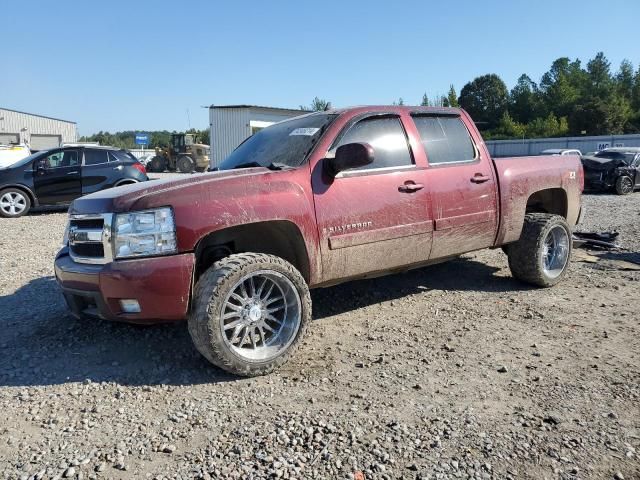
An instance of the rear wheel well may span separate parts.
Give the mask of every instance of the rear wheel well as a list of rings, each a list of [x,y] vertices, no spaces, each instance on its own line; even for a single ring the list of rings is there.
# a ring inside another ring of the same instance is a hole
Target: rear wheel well
[[[195,250],[196,263],[195,272],[195,280],[215,262],[231,254],[249,252],[270,254],[280,257],[292,264],[303,276],[308,283],[310,279],[310,271],[309,260],[303,237],[298,227],[292,222],[280,220],[278,221],[260,222],[236,226],[210,233],[199,241]]]
[[[120,180],[114,184],[114,187],[132,184],[138,183],[138,181],[134,179],[124,179]]]
[[[568,203],[566,191],[561,188],[552,188],[539,191],[532,194],[527,201],[526,209],[526,213],[543,213],[559,215],[566,219],[568,212]]]

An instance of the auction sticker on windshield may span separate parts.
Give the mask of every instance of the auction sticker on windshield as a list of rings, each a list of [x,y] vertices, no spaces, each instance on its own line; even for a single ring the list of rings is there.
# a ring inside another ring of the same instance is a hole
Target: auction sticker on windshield
[[[319,128],[296,128],[288,135],[292,136],[297,135],[312,136],[317,132],[318,132]]]

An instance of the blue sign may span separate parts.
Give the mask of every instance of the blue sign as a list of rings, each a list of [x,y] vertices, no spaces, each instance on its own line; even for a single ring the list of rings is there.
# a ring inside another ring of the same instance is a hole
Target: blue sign
[[[148,145],[150,142],[150,134],[146,133],[136,133],[135,136],[135,144],[138,145]]]

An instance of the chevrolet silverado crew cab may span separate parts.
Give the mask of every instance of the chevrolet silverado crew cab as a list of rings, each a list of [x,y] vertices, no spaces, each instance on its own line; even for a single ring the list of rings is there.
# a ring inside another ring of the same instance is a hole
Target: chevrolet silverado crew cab
[[[90,316],[138,324],[185,320],[196,348],[212,363],[231,372],[246,376],[265,374],[283,364],[300,343],[311,322],[310,288],[333,285],[350,280],[409,270],[485,248],[502,247],[507,254],[513,276],[541,288],[558,283],[566,273],[572,249],[571,233],[580,216],[584,173],[578,156],[544,156],[492,159],[471,118],[461,109],[395,106],[342,109],[304,115],[272,125],[247,139],[220,164],[219,170],[199,176],[132,185],[95,193],[73,201],[63,247],[55,259],[55,273],[71,311],[78,317]]]

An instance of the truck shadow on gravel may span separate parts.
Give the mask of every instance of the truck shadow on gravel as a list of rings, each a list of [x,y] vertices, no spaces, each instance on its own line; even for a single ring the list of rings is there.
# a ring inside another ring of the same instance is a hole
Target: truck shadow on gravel
[[[502,270],[472,259],[460,258],[399,274],[371,279],[356,281],[334,287],[312,291],[314,319],[319,319],[379,303],[399,299],[407,296],[432,290],[489,292],[511,292],[535,289],[508,276],[499,276],[494,274]]]
[[[60,291],[53,277],[43,277],[31,281],[12,294],[0,297],[0,386],[44,386],[86,381],[97,382],[112,382],[123,385],[182,385],[207,384],[234,381],[241,379],[210,365],[194,348],[184,323],[171,324],[143,327],[97,320],[77,320],[68,314]],[[312,292],[315,320],[383,302],[430,290],[502,292],[529,289],[526,286],[508,277],[493,275],[498,269],[470,259],[460,259],[406,273],[349,283]]]

